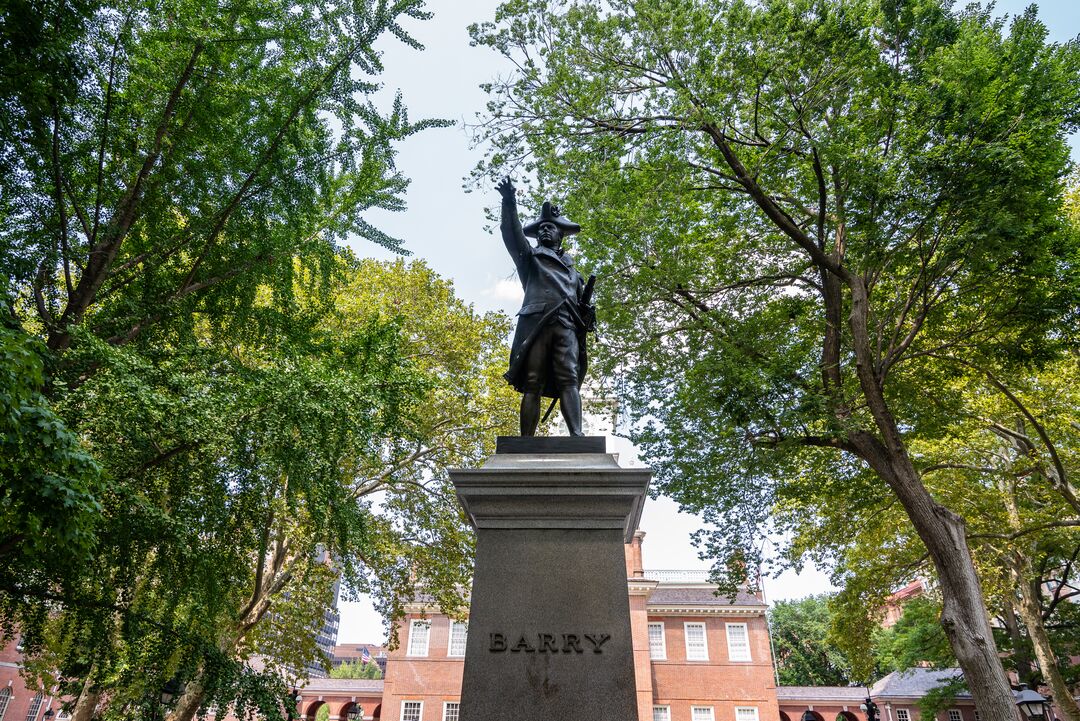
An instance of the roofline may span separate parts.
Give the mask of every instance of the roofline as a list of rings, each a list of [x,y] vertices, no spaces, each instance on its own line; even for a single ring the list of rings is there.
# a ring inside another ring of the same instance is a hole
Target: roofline
[[[719,615],[760,616],[765,614],[766,606],[739,606],[735,605],[715,606],[667,604],[652,604],[646,601],[646,611],[652,613],[667,613],[679,615]]]

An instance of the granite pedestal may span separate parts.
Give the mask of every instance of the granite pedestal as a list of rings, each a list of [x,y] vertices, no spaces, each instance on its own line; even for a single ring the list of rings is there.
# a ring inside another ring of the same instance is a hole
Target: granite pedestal
[[[479,469],[450,472],[459,499],[478,535],[460,710],[460,721],[633,721],[637,715],[624,547],[637,527],[651,473],[646,469],[623,469],[604,449],[603,437],[586,439],[531,438],[499,438],[499,451]]]

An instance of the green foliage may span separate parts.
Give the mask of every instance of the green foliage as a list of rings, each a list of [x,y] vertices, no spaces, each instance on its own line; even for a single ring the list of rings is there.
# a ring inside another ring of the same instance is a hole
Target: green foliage
[[[0,576],[6,589],[76,571],[88,558],[96,540],[96,520],[101,509],[98,499],[102,486],[100,468],[41,393],[45,378],[38,343],[12,324],[5,307],[0,324]]]
[[[347,679],[372,679],[376,680],[384,678],[377,663],[371,661],[365,664],[358,660],[346,661],[331,669],[329,674],[330,678]]]
[[[846,650],[857,678],[873,670],[868,634],[890,584],[926,570],[926,519],[916,533],[914,497],[927,491],[966,518],[978,517],[957,479],[919,477],[922,469],[954,461],[949,445],[972,416],[971,365],[1022,377],[1074,344],[1079,236],[1064,220],[1062,178],[1070,168],[1065,138],[1080,119],[1080,45],[1049,45],[1033,8],[1007,26],[979,6],[852,0],[549,2],[504,3],[493,22],[472,27],[473,41],[514,59],[518,72],[487,86],[491,100],[479,134],[493,149],[474,177],[484,184],[510,171],[535,176],[534,198],[555,196],[585,230],[577,239],[583,264],[600,276],[598,365],[638,422],[635,438],[658,475],[656,488],[711,523],[699,538],[721,577],[734,585],[763,561],[757,539],[769,532],[792,539],[779,562],[796,566],[806,557],[832,569],[843,592],[836,602]]]
[[[472,540],[446,480],[445,467],[476,462],[509,419],[494,362],[505,353],[506,318],[477,316],[424,266],[361,264],[337,244],[356,235],[394,249],[401,245],[365,221],[367,208],[400,209],[407,182],[394,167],[394,143],[443,121],[411,121],[400,99],[382,111],[370,101],[383,69],[376,43],[389,36],[418,48],[401,23],[428,18],[421,2],[266,2],[225,6],[201,0],[127,3],[18,1],[0,12],[0,263],[14,318],[3,334],[4,459],[0,513],[0,626],[25,633],[29,667],[49,688],[61,677],[65,694],[104,702],[103,719],[148,717],[164,681],[175,676],[188,684],[171,717],[184,720],[209,703],[279,719],[287,683],[278,672],[319,660],[313,634],[338,573],[348,591],[369,591],[390,620],[420,581],[448,608],[457,608],[470,566]],[[348,303],[362,293],[381,298],[399,283],[410,291],[397,306]],[[255,673],[245,663],[254,652],[265,656],[268,670]]]
[[[952,668],[957,665],[939,621],[941,605],[926,597],[917,597],[905,603],[900,619],[891,627],[879,629],[874,636],[875,654],[878,666],[883,672],[900,671],[919,666],[928,666],[932,668]]]
[[[869,0],[617,0],[537,1],[503,3],[492,22],[472,26],[473,41],[509,57],[517,71],[488,85],[489,107],[476,133],[492,150],[473,176],[485,184],[508,172],[533,176],[532,200],[554,196],[585,229],[576,239],[583,265],[600,276],[598,365],[636,422],[634,437],[657,474],[655,487],[709,523],[698,538],[728,590],[768,565],[759,540],[764,533],[788,539],[778,563],[796,567],[808,558],[831,569],[839,587],[832,635],[861,679],[874,668],[869,633],[887,590],[920,573],[936,573],[949,621],[946,629],[982,708],[1004,718],[1008,696],[994,650],[961,642],[974,634],[989,635],[977,573],[992,561],[973,557],[956,539],[985,530],[1004,513],[992,474],[955,473],[955,439],[968,436],[980,399],[972,385],[999,395],[990,378],[1025,381],[1075,348],[1080,236],[1069,223],[1062,180],[1070,169],[1066,137],[1080,122],[1080,44],[1048,45],[1034,7],[1007,25],[979,5]],[[1048,477],[1026,479],[1023,489],[1038,486],[1018,531],[1060,510],[1060,499],[1039,506],[1055,490]]]
[[[796,601],[780,601],[773,604],[768,611],[768,619],[774,657],[781,686],[846,686],[857,680],[852,677],[850,666],[842,651],[835,646],[828,637],[830,624],[829,595],[809,596]]]
[[[920,718],[930,719],[935,717],[952,707],[957,696],[960,692],[968,690],[963,677],[959,675],[940,685],[929,690],[918,702]]]

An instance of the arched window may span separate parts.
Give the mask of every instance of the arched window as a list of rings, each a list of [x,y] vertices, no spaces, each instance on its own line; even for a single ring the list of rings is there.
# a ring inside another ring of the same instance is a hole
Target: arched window
[[[3,721],[12,696],[12,693],[10,687],[6,687],[0,690],[0,721]]]
[[[38,693],[31,702],[29,709],[25,718],[25,721],[37,721],[38,715],[41,709],[43,702],[42,694]]]

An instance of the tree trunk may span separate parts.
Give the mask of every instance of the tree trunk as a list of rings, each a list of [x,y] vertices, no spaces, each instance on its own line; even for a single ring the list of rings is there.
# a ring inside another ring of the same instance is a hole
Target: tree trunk
[[[1020,593],[1020,616],[1032,641],[1035,655],[1044,678],[1049,686],[1061,716],[1068,721],[1080,721],[1080,710],[1061,674],[1058,664],[1042,619],[1042,612],[1036,585],[1041,581],[1032,574],[1030,559],[1014,552],[1013,558],[1017,583]]]
[[[1033,677],[1034,673],[1030,656],[1026,648],[1026,640],[1021,634],[1013,599],[1007,597],[1003,602],[1002,616],[1004,624],[1012,643],[1013,651],[1012,656],[1020,683],[1028,684],[1031,688],[1035,686]]]
[[[93,671],[91,671],[84,683],[81,692],[71,713],[71,721],[90,721],[93,717],[100,700],[100,693],[94,690],[92,684],[91,679],[93,675]]]
[[[869,333],[869,298],[865,280],[860,276],[849,273],[846,278],[852,301],[849,319],[860,389],[881,437],[866,431],[853,431],[847,435],[855,450],[888,484],[904,508],[935,566],[941,587],[943,604],[941,623],[966,679],[982,721],[1016,721],[1016,706],[1007,677],[998,657],[979,581],[966,540],[965,524],[959,516],[933,500],[910,459],[898,425],[890,410],[879,378]]]
[[[202,669],[196,677],[186,684],[184,692],[177,701],[175,706],[167,717],[167,721],[191,721],[202,705],[205,697],[205,690],[200,680]]]

